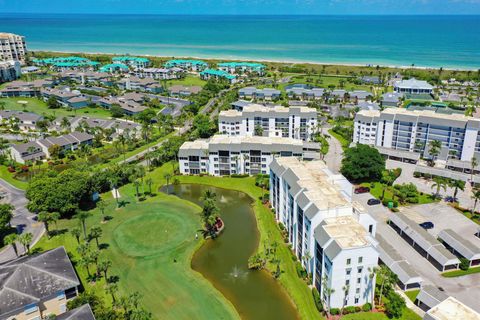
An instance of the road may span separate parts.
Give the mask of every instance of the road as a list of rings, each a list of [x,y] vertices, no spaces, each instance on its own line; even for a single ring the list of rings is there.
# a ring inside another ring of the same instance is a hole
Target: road
[[[11,185],[2,179],[0,179],[0,188],[7,193],[6,197],[7,203],[11,204],[15,207],[14,216],[11,222],[12,226],[16,227],[18,233],[22,233],[29,232],[33,234],[33,240],[31,245],[35,244],[40,239],[43,234],[44,230],[43,224],[34,221],[35,214],[28,211],[26,207],[28,201],[25,196],[25,192]],[[0,251],[0,263],[14,259],[16,256],[13,247],[9,246]],[[24,253],[23,247],[19,244],[17,244],[18,250],[20,254]]]
[[[324,159],[327,165],[327,167],[335,173],[339,173],[343,156],[343,150],[341,145],[339,141],[334,137],[328,133],[328,128],[322,128],[323,132],[329,136],[330,138],[328,139],[329,147],[328,153],[326,154]]]

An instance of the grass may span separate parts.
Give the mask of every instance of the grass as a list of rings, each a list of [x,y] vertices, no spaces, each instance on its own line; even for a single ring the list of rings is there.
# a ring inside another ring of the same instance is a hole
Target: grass
[[[202,184],[229,189],[236,190],[246,193],[255,200],[253,207],[255,213],[260,234],[260,244],[277,242],[283,244],[284,242],[271,210],[264,206],[259,199],[262,193],[261,189],[255,186],[253,177],[243,178],[233,178],[225,177],[221,178],[213,177],[183,176],[178,176],[179,181],[183,183],[193,183]],[[290,296],[296,306],[299,313],[302,319],[320,319],[321,317],[314,304],[312,297],[311,291],[305,282],[298,277],[289,247],[287,245],[280,245],[277,250],[278,257],[281,261],[280,267],[283,272],[278,280]],[[264,245],[259,245],[258,252],[264,251]],[[266,266],[271,270],[275,270],[273,265]]]
[[[370,91],[370,86],[366,85],[359,85],[352,83],[348,82],[348,80],[351,80],[351,77],[344,76],[312,75],[294,75],[288,84],[281,85],[282,90],[287,86],[293,84],[309,84],[316,87],[320,87],[327,88],[332,85],[337,89],[352,90],[363,90]],[[344,83],[344,87],[340,89],[340,83],[342,80]]]
[[[331,136],[332,136],[339,141],[341,145],[343,150],[346,150],[348,147],[349,149],[350,142],[342,136],[333,131],[333,129],[329,129],[328,131]]]
[[[420,291],[421,290],[411,290],[409,291],[405,291],[405,293],[410,300],[414,303],[415,303],[416,298]]]
[[[19,189],[25,190],[29,184],[26,182],[18,180],[13,177],[12,173],[9,172],[6,166],[2,165],[0,165],[0,178],[4,180],[9,183],[15,187]]]
[[[146,309],[153,313],[153,319],[240,319],[231,303],[227,300],[205,279],[198,273],[192,270],[190,266],[192,256],[203,240],[195,240],[193,236],[200,227],[199,207],[176,197],[159,194],[140,203],[135,199],[133,186],[129,185],[120,189],[121,198],[129,204],[117,210],[115,202],[109,193],[101,196],[109,205],[106,212],[113,219],[104,224],[100,224],[100,212],[96,209],[92,210],[86,227],[101,226],[103,232],[100,242],[108,244],[108,248],[101,251],[100,259],[111,259],[113,266],[109,274],[119,276],[119,289],[118,296],[138,291],[143,295],[142,302]],[[45,235],[34,248],[38,250],[45,250],[64,245],[75,264],[79,258],[76,240],[67,232],[49,239]],[[87,284],[87,272],[83,267],[75,266],[85,290],[94,291],[111,304],[111,298],[104,292],[104,279],[94,284]],[[76,219],[63,219],[58,222],[58,230],[69,230],[79,225]],[[154,177],[163,177],[164,167],[155,172]],[[157,186],[163,183],[162,178],[155,181]],[[90,246],[96,246],[93,241]]]
[[[375,198],[380,199],[382,195],[384,186],[385,185],[379,182],[365,182],[360,185],[363,186],[368,187],[370,188],[370,192]],[[419,192],[419,202],[415,204],[426,204],[436,202],[436,200],[431,197],[431,195]],[[388,187],[385,192],[384,197],[387,199],[393,199],[393,187]]]
[[[458,270],[450,271],[442,273],[442,276],[448,278],[459,277],[472,274],[480,273],[480,267],[473,267],[466,270]]]
[[[0,98],[0,103],[4,101],[6,110],[13,110],[33,112],[42,115],[52,115],[57,117],[79,116],[83,115],[92,117],[105,118],[110,118],[111,116],[110,112],[100,107],[87,107],[76,110],[71,110],[62,107],[57,109],[49,109],[46,103],[42,100],[35,98],[14,97],[16,98]],[[20,105],[17,101],[27,101],[27,105]]]
[[[386,320],[390,319],[383,313],[364,312],[360,312],[360,313],[351,314],[343,316],[341,319],[344,320]],[[411,310],[407,308],[404,308],[402,316],[397,319],[402,320],[421,320],[421,317],[419,316]]]
[[[167,82],[168,87],[175,85],[194,86],[199,86],[203,87],[206,83],[206,81],[201,79],[198,76],[188,75],[185,78],[181,79],[170,80],[168,81]]]

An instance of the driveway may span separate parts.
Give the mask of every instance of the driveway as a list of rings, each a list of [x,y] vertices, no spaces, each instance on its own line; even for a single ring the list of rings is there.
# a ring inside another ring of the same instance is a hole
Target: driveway
[[[28,201],[25,196],[25,192],[11,185],[2,179],[0,179],[0,187],[6,194],[6,202],[11,204],[15,207],[14,216],[11,222],[12,226],[16,227],[18,233],[22,233],[29,232],[33,234],[32,246],[40,239],[44,231],[44,225],[33,220],[34,214],[28,211],[26,208]],[[16,258],[15,252],[10,245],[0,252],[0,263],[8,261]],[[18,250],[20,254],[24,253],[23,247],[19,244],[17,244]]]
[[[329,136],[330,138],[328,139],[329,147],[328,153],[326,154],[324,159],[327,165],[327,167],[335,173],[337,173],[340,171],[341,163],[343,156],[343,150],[341,145],[339,141],[331,135],[328,132],[328,128],[323,128],[323,132]]]
[[[429,284],[443,288],[446,294],[453,296],[467,305],[480,312],[480,305],[477,298],[480,297],[480,274],[476,274],[455,278],[445,278],[441,276],[439,270],[434,267],[429,261],[422,256],[414,249],[389,226],[386,222],[388,218],[392,213],[386,208],[381,205],[369,206],[365,203],[371,198],[371,194],[367,193],[358,195],[354,193],[353,200],[361,203],[377,221],[377,233],[381,235],[390,245],[394,246],[400,255],[405,258],[423,279],[423,285]],[[450,211],[450,207],[444,208],[446,203],[438,203],[433,205],[420,205],[407,208],[402,208],[402,212],[408,213],[411,216],[421,217],[431,215],[438,215],[438,221],[445,220],[443,224],[439,223],[438,228],[447,225],[458,232],[462,232],[462,230],[469,230],[475,226],[469,224],[469,219],[462,220],[462,215]],[[453,223],[449,223],[448,219],[454,219]],[[443,213],[447,213],[446,217]]]

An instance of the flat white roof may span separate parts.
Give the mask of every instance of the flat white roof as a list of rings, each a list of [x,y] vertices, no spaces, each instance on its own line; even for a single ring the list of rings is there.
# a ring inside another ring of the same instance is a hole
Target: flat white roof
[[[370,245],[370,242],[367,237],[368,234],[364,227],[351,216],[341,216],[343,217],[325,218],[323,228],[328,235],[339,244],[341,248],[346,249],[352,248],[363,247]]]
[[[429,310],[427,314],[430,318],[425,317],[424,319],[447,320],[480,320],[480,314],[464,304],[453,297],[449,297]]]

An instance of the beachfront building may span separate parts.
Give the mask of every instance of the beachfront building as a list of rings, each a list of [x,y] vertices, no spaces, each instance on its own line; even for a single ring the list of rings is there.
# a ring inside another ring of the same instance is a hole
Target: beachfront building
[[[21,75],[21,66],[19,61],[11,60],[9,61],[0,61],[0,83],[6,82],[13,81],[20,77]]]
[[[262,64],[258,63],[246,62],[224,62],[217,65],[220,70],[233,74],[251,73],[255,73],[261,76],[265,74],[265,72],[266,66]]]
[[[262,100],[270,100],[268,101],[280,99],[281,95],[281,91],[277,89],[271,88],[258,89],[255,87],[247,87],[239,89],[239,98],[243,99]]]
[[[19,163],[25,163],[29,161],[44,160],[42,159],[50,158],[52,149],[50,148],[53,146],[58,146],[60,155],[70,151],[75,151],[83,145],[93,145],[93,136],[87,133],[75,131],[71,133],[56,137],[52,136],[22,144],[14,145],[10,146],[10,152],[12,159]]]
[[[257,136],[280,137],[296,139],[307,141],[313,140],[313,136],[317,130],[318,123],[316,109],[305,107],[290,107],[288,108],[280,106],[268,107],[256,104],[251,104],[243,108],[243,111],[232,110],[220,111],[218,119],[219,132],[231,136]]]
[[[141,78],[150,78],[158,80],[164,80],[179,79],[185,76],[185,71],[180,68],[175,67],[171,68],[143,68],[134,70],[134,75]]]
[[[354,128],[353,142],[377,147],[383,153],[389,155],[402,154],[402,157],[418,159],[419,154],[426,158],[430,158],[429,151],[431,147],[432,141],[441,141],[441,147],[437,159],[445,161],[452,159],[470,163],[473,156],[480,160],[480,119],[469,117],[459,114],[443,114],[432,111],[411,111],[399,108],[389,108],[382,111],[361,111],[356,114]],[[388,152],[393,150],[399,152]]]
[[[275,212],[276,219],[284,225],[294,253],[311,276],[312,284],[317,288],[324,303],[331,308],[340,308],[346,306],[360,306],[371,301],[375,284],[375,277],[370,278],[369,273],[372,268],[377,266],[379,254],[375,247],[376,222],[358,203],[352,203],[352,184],[340,174],[333,174],[322,161],[305,162],[294,157],[288,158],[279,157],[274,159],[270,165],[270,202]],[[328,288],[335,290],[330,296],[326,293]]]
[[[42,253],[17,258],[0,265],[0,310],[0,319],[14,319],[21,320],[46,319],[53,315],[63,315],[67,310],[67,303],[78,295],[78,290],[80,286],[80,282],[64,247],[59,247]],[[66,319],[61,316],[56,319]],[[88,318],[73,318],[77,319],[90,319]]]
[[[113,57],[112,60],[113,63],[125,64],[134,68],[146,68],[150,66],[151,64],[150,60],[146,58],[142,57],[126,56],[121,56],[119,57]]]
[[[432,94],[433,92],[434,87],[427,82],[426,81],[418,80],[414,78],[410,78],[412,79],[404,80],[400,80],[395,82],[394,85],[394,91],[398,93],[417,94]]]
[[[25,39],[26,37],[10,33],[0,33],[0,61],[8,61],[10,60],[19,61],[23,63],[25,62],[25,57],[27,53],[27,49]]]
[[[225,79],[229,82],[234,84],[237,80],[236,76],[229,73],[221,70],[211,69],[206,69],[200,73],[200,75],[201,79],[206,80],[213,79],[211,78],[218,80]]]
[[[32,59],[33,63],[38,66],[48,66],[54,70],[58,72],[65,72],[74,70],[85,71],[93,71],[97,69],[100,64],[99,62],[93,61],[86,58],[74,56],[70,56],[68,57],[58,57],[43,59]]]
[[[129,72],[129,68],[127,65],[120,63],[110,63],[112,64],[107,64],[103,66],[99,69],[100,72],[111,73],[122,73]]]
[[[171,68],[175,67],[180,68],[187,71],[191,71],[198,72],[202,71],[208,67],[208,65],[206,62],[199,60],[192,60],[178,59],[174,59],[166,62],[165,67],[167,68]]]
[[[251,137],[246,136],[242,137],[235,137],[224,135],[216,135],[206,140],[201,139],[191,142],[185,142],[180,148],[178,156],[179,158],[179,169],[181,174],[207,174],[217,176],[223,176],[237,174],[245,174],[249,175],[264,174],[268,174],[269,170],[268,167],[275,156],[294,157],[309,159],[317,158],[319,148],[318,144],[301,142],[302,141],[289,138]]]

